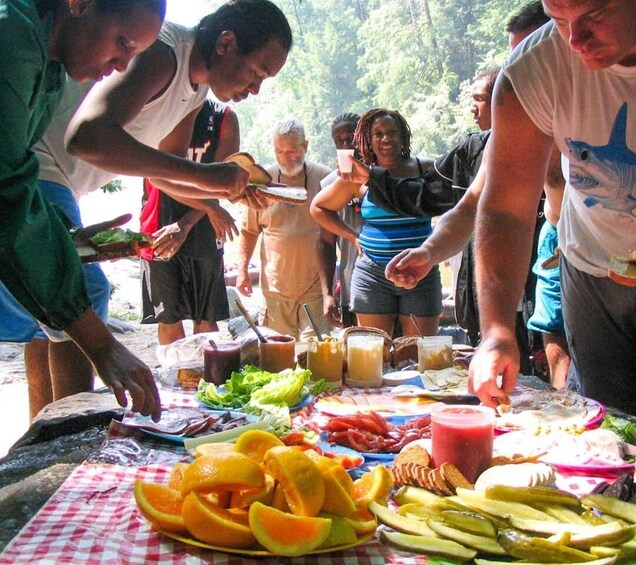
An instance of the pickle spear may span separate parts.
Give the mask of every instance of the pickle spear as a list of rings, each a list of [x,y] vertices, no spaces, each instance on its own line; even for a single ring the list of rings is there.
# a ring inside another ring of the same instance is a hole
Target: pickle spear
[[[633,524],[636,523],[636,504],[622,501],[616,498],[606,496],[602,494],[591,494],[582,498],[582,504],[587,507],[595,508],[606,514],[623,519]]]
[[[565,546],[556,544],[542,538],[534,537],[513,529],[505,529],[499,531],[497,538],[498,543],[503,547],[508,554],[519,559],[539,563],[584,563],[596,560],[596,556],[582,551]]]
[[[543,503],[546,504],[559,504],[565,506],[579,508],[581,507],[581,500],[575,495],[555,488],[539,486],[529,487],[514,487],[503,485],[493,485],[486,488],[485,492],[485,496],[490,499],[529,504]]]
[[[412,535],[381,530],[380,533],[380,541],[410,552],[442,557],[462,562],[466,562],[472,560],[477,554],[476,550],[469,549],[453,541],[423,536]]]

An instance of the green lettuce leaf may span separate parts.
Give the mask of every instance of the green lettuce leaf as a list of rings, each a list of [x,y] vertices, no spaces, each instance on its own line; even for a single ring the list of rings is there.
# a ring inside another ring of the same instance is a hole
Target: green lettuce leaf
[[[253,391],[251,395],[249,404],[252,406],[258,406],[267,404],[293,406],[299,402],[306,390],[304,385],[309,379],[311,372],[298,367],[295,369],[288,369],[272,375],[270,382]]]
[[[627,443],[634,445],[636,445],[636,423],[627,419],[607,414],[601,424],[601,428],[609,429],[613,431],[623,439]]]
[[[90,238],[90,239],[94,244],[99,245],[109,244],[123,242],[129,243],[134,241],[147,242],[153,241],[147,235],[122,228],[116,228],[99,232]]]
[[[299,368],[293,369],[287,369],[278,373],[271,373],[254,366],[247,365],[239,371],[234,371],[221,392],[214,384],[201,380],[198,387],[197,396],[200,400],[209,405],[222,408],[246,408],[253,412],[268,411],[280,418],[281,414],[278,409],[266,409],[265,407],[272,406],[284,409],[289,419],[289,407],[298,403],[303,396],[309,392],[305,385],[310,378],[310,371]]]

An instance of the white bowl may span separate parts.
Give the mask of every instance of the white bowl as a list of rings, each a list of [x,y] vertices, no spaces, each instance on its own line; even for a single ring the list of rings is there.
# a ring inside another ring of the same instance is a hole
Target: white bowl
[[[383,384],[386,386],[394,386],[398,385],[403,384],[415,378],[418,378],[420,375],[419,371],[415,370],[406,370],[402,371],[396,371],[384,374],[383,377]]]

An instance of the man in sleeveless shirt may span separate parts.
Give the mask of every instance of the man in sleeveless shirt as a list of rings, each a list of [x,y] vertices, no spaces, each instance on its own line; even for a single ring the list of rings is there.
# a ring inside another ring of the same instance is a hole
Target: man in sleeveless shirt
[[[219,100],[238,102],[258,93],[264,80],[277,74],[285,63],[292,41],[291,29],[282,11],[269,0],[232,0],[202,19],[196,27],[188,28],[166,21],[157,40],[142,56],[137,56],[125,72],[107,77],[89,91],[84,103],[67,107],[57,121],[56,131],[46,130],[52,141],[47,148],[52,180],[80,195],[99,188],[121,174],[152,177],[156,185],[184,203],[205,211],[218,233],[231,233],[234,225],[231,216],[217,206],[210,205],[205,199],[228,196],[243,192],[247,182],[247,173],[234,164],[204,164],[185,159],[195,117],[210,89]],[[265,203],[249,194],[246,204],[260,206]],[[58,375],[64,381],[74,378],[72,373]],[[68,124],[68,135],[66,147],[64,137]],[[15,300],[8,311],[15,312]]]
[[[223,247],[224,240],[216,235],[214,228],[204,213],[184,205],[158,190],[148,179],[144,179],[144,204],[141,214],[141,230],[154,238],[153,247],[141,250],[143,311],[141,324],[157,323],[158,344],[166,345],[186,336],[182,320],[193,320],[193,333],[218,331],[217,321],[228,318],[229,310],[224,278]],[[208,163],[222,160],[239,149],[240,140],[238,119],[235,112],[227,105],[207,99],[196,119],[188,157],[197,162]]]

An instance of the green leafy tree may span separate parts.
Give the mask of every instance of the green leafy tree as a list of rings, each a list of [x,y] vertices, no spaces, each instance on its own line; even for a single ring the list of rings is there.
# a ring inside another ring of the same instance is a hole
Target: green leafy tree
[[[330,124],[335,116],[345,111],[363,112],[373,107],[386,107],[399,110],[409,121],[414,134],[413,147],[417,154],[437,156],[461,140],[474,126],[470,117],[469,99],[470,81],[481,70],[501,64],[508,50],[505,24],[509,17],[525,4],[527,0],[275,0],[288,17],[294,36],[294,44],[286,65],[275,79],[265,81],[258,97],[251,97],[237,106],[241,127],[242,147],[264,163],[274,163],[271,128],[279,119],[295,116],[305,124],[310,142],[310,158],[335,167],[333,144],[330,137]],[[219,5],[220,1],[208,0],[211,9]]]
[[[121,179],[115,179],[100,188],[105,193],[113,193],[122,191],[124,188]]]

